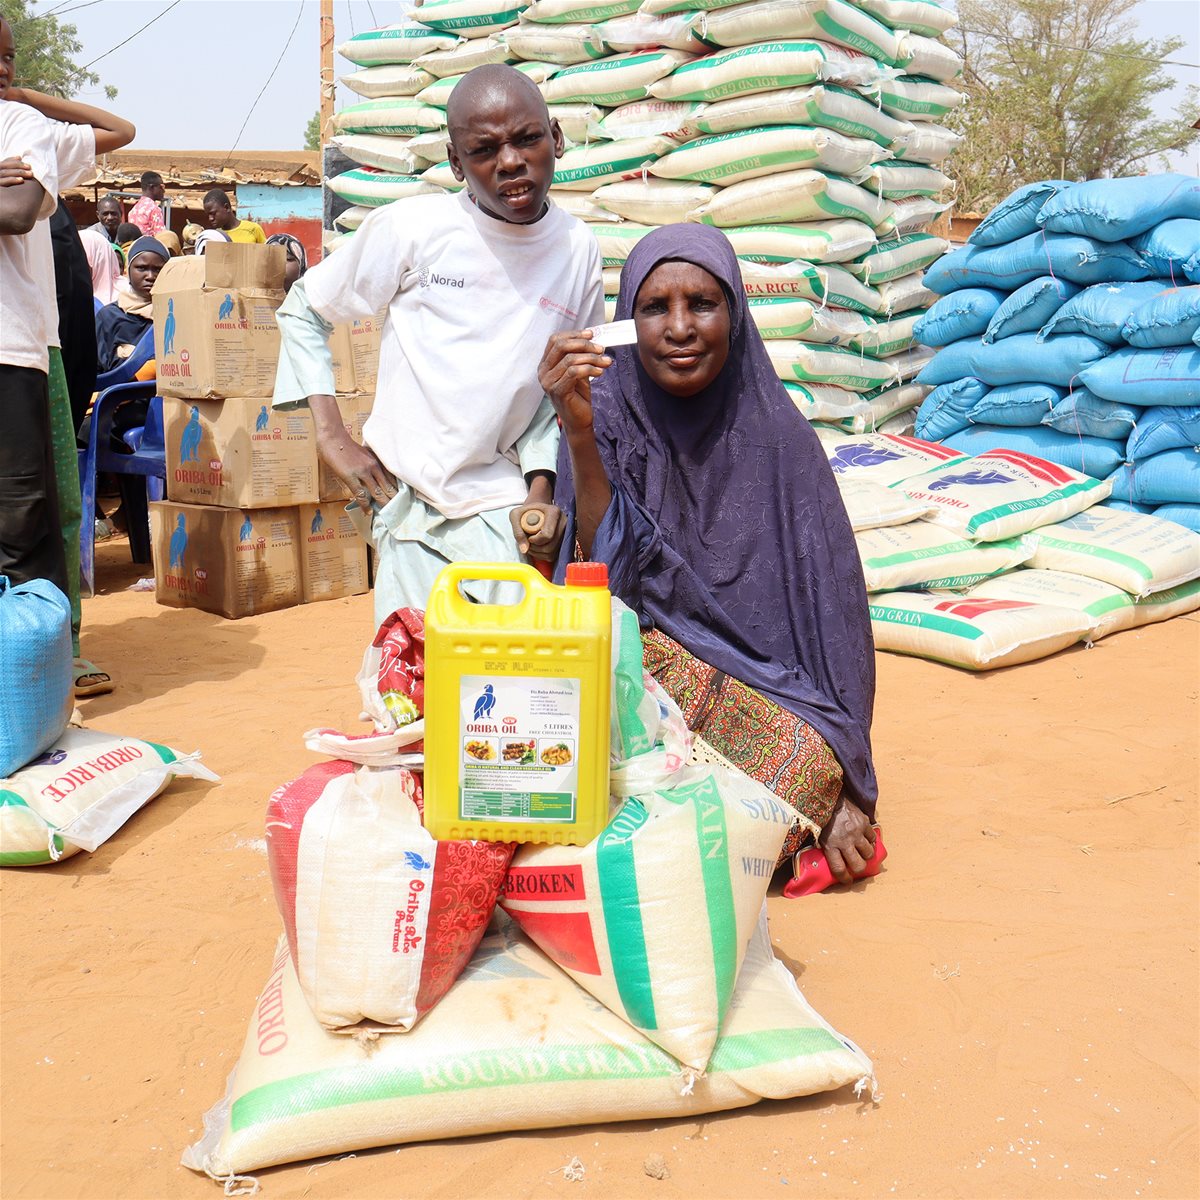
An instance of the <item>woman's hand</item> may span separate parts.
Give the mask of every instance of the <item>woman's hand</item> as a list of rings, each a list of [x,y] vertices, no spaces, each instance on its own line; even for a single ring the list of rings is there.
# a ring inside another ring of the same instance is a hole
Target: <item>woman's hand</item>
[[[592,427],[590,382],[612,364],[612,360],[600,346],[590,340],[590,330],[560,332],[551,336],[538,369],[539,382],[552,403],[567,435],[588,430]]]
[[[829,821],[820,835],[819,842],[825,853],[831,872],[839,883],[848,884],[854,881],[855,876],[861,874],[875,851],[875,829],[865,813],[843,795],[839,800]]]
[[[520,552],[531,559],[552,562],[556,561],[566,527],[565,513],[555,505],[528,500],[525,504],[511,510],[510,519]]]

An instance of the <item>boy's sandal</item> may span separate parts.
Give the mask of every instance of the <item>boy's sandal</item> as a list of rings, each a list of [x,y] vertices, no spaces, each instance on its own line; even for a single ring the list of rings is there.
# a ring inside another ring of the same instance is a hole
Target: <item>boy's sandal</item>
[[[74,663],[74,694],[76,698],[85,698],[112,692],[115,685],[110,674],[97,667],[94,663],[82,658],[75,658]]]

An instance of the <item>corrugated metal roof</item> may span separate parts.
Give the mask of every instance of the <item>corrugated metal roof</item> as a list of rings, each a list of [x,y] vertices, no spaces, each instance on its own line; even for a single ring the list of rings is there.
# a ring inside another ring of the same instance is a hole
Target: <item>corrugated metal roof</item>
[[[279,186],[319,186],[321,182],[319,151],[240,151],[230,157],[226,151],[124,150],[102,156],[98,163],[95,177],[78,185],[73,191],[90,190],[94,187],[122,190],[137,189],[142,172],[152,169],[161,174],[167,189],[206,187],[244,183],[267,184]]]

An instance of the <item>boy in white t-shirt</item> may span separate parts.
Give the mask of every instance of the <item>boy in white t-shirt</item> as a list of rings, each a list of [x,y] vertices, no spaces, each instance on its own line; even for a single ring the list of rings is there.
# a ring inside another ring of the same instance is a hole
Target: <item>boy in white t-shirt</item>
[[[563,135],[533,82],[510,67],[492,66],[472,70],[455,88],[448,109],[451,169],[468,186],[458,194],[423,196],[392,204],[369,215],[351,241],[296,282],[278,314],[283,344],[274,403],[309,401],[322,457],[350,489],[360,510],[371,515],[371,536],[377,552],[375,611],[377,624],[405,604],[424,608],[435,575],[450,561],[520,561],[524,550],[535,556],[556,541],[558,513],[551,503],[558,437],[554,412],[537,381],[537,365],[549,335],[604,319],[599,247],[586,225],[546,202],[556,158],[563,152]],[[376,397],[359,446],[347,433],[337,410],[327,340],[331,324],[371,316],[385,307]],[[536,507],[546,524],[534,538],[519,532],[520,514]],[[496,598],[495,589],[477,589],[479,598]]]

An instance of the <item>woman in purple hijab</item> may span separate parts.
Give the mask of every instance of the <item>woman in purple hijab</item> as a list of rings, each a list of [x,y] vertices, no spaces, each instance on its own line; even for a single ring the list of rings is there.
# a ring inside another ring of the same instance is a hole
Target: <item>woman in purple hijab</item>
[[[689,223],[658,229],[636,245],[622,272],[617,318],[635,320],[638,344],[601,354],[586,332],[556,334],[547,347],[538,375],[563,424],[555,502],[568,517],[557,577],[574,556],[606,562],[612,591],[640,615],[646,666],[680,705],[690,727],[729,760],[789,802],[799,813],[779,861],[782,866],[811,836],[819,839],[835,877],[845,883],[861,873],[874,850],[877,785],[869,746],[874,690],[874,656],[864,583],[854,537],[830,467],[813,430],[787,397],[750,317],[733,248],[722,232]]]

